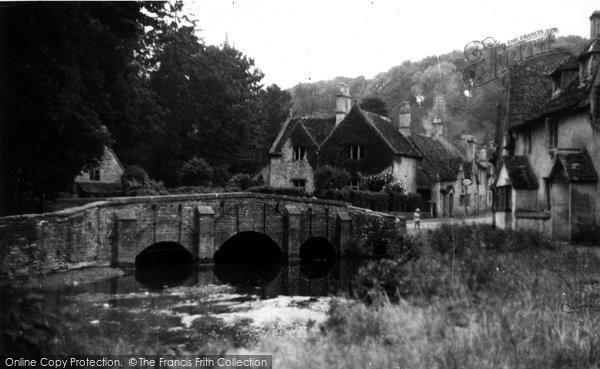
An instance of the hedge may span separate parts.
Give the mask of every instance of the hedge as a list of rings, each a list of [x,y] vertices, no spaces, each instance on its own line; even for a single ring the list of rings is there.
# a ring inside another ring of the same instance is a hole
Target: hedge
[[[261,186],[249,187],[246,191],[259,193],[270,194],[284,195],[288,196],[303,197],[308,196],[303,188],[296,188],[292,187],[286,188],[278,188],[265,185]]]
[[[413,212],[417,207],[423,210],[427,208],[420,195],[411,193],[406,195],[404,194],[380,192],[374,192],[351,190],[347,189],[339,190],[330,189],[317,192],[316,197],[323,199],[334,200],[348,202],[355,206],[370,209],[375,211],[392,212]]]

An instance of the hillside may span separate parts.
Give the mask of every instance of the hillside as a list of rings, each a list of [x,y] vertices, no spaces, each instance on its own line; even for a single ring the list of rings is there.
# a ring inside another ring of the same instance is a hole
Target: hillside
[[[448,135],[451,139],[457,139],[463,133],[475,134],[479,142],[486,142],[493,139],[496,117],[496,104],[505,100],[505,90],[500,83],[492,83],[470,90],[468,98],[465,92],[467,87],[463,79],[462,71],[466,64],[462,51],[456,50],[446,54],[428,57],[416,62],[406,61],[383,72],[370,79],[360,76],[355,78],[339,77],[329,80],[297,85],[290,89],[296,114],[300,115],[320,113],[329,114],[334,111],[336,91],[340,82],[348,83],[353,99],[359,101],[367,97],[376,97],[381,99],[387,104],[391,119],[397,120],[400,103],[406,100],[410,102],[412,109],[411,127],[418,132],[424,131],[425,127],[432,119],[434,114],[439,111],[447,123]],[[576,53],[580,51],[587,40],[578,36],[556,37],[555,46]]]

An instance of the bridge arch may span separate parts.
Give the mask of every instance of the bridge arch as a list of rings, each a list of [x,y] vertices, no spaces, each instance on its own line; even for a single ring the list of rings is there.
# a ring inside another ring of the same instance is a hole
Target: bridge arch
[[[268,264],[283,262],[284,253],[280,246],[270,237],[266,234],[254,231],[244,231],[235,234],[224,242],[215,253],[213,258],[216,264],[221,263],[239,263]]]
[[[135,260],[136,267],[170,266],[191,264],[195,260],[195,256],[186,248],[177,242],[169,241],[159,241],[145,248],[139,253],[136,255]]]
[[[307,261],[318,262],[328,260],[335,259],[337,253],[335,247],[328,238],[320,236],[312,237],[308,239],[301,245],[300,250],[300,258],[302,262]]]

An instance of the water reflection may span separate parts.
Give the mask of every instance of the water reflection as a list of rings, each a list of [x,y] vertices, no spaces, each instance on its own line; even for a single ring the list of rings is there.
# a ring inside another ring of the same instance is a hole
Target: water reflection
[[[191,265],[169,265],[165,266],[136,267],[135,271],[135,280],[150,290],[155,291],[166,288],[179,286],[185,284],[192,276],[196,270],[195,266]]]
[[[358,269],[364,263],[351,260],[342,259],[323,262],[309,262],[281,265],[268,266],[263,264],[242,264],[238,263],[224,264],[217,264],[213,266],[196,266],[188,271],[183,268],[168,268],[136,269],[134,273],[116,279],[118,293],[135,292],[131,290],[159,290],[166,287],[216,284],[228,284],[234,287],[236,292],[255,294],[263,298],[275,297],[280,295],[319,296],[335,295],[341,293],[351,293],[351,282]],[[123,288],[128,291],[121,291]]]

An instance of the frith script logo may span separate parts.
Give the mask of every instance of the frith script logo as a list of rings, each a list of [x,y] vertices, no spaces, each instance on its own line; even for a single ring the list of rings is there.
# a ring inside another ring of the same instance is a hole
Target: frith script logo
[[[563,57],[566,52],[553,48],[553,34],[557,32],[557,27],[534,32],[512,39],[505,43],[499,43],[491,36],[481,41],[473,41],[465,46],[464,53],[467,64],[462,74],[470,87],[477,87],[499,79],[503,83],[511,65],[519,63],[527,63],[552,54],[558,54]],[[557,67],[561,58],[549,58],[547,63],[532,63],[532,67],[546,73]]]

